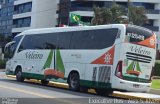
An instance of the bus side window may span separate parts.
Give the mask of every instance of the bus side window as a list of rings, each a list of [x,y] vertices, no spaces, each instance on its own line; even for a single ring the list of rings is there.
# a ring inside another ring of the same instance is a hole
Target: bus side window
[[[72,36],[72,32],[64,32],[58,35],[58,49],[70,49],[71,38]]]
[[[44,44],[44,49],[56,49],[56,46],[50,43],[46,42]]]
[[[21,44],[18,50],[18,52],[20,52],[24,50],[22,45]]]
[[[86,49],[86,45],[88,44],[86,40],[86,39],[88,36],[86,31],[75,31],[77,32],[73,32],[73,35],[71,39],[71,46],[70,44],[71,49]]]

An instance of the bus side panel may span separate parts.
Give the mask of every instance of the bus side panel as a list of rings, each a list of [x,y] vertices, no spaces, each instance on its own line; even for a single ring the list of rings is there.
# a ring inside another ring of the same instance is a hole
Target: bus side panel
[[[7,61],[6,66],[6,74],[9,75],[14,75],[16,70],[17,66],[20,66],[22,69],[22,73],[24,71],[23,68],[24,70],[25,58],[25,54],[24,56],[23,52],[17,52],[19,53],[16,52],[13,58]]]
[[[24,64],[21,65],[23,65],[22,68],[22,72],[24,77],[29,78],[42,79],[46,78],[44,76],[44,72],[45,68],[49,68],[53,66],[52,65],[53,62],[51,62],[51,64],[49,66],[45,66],[45,64],[49,55],[49,53],[52,51],[48,50],[25,50],[20,52],[17,54],[21,54],[22,55],[18,57],[23,58]],[[51,60],[53,57],[52,55]]]
[[[111,72],[113,64],[114,50],[114,46],[110,47],[106,49],[98,50],[97,52],[97,50],[90,52],[90,54],[87,54],[86,57],[89,55],[90,60],[89,61],[89,62],[86,67],[85,74],[85,79],[81,81],[81,84],[88,87],[93,88],[106,89],[111,88],[111,81],[110,83],[111,76]],[[94,54],[91,54],[92,52]]]
[[[88,55],[89,54],[91,54],[91,53],[90,51],[80,50],[82,51],[78,50],[60,50],[61,57],[64,64],[65,72],[65,78],[67,78],[71,71],[74,71],[72,70],[79,72],[80,78],[80,79],[84,79],[84,76],[86,68],[87,62],[88,64],[91,60],[93,56],[91,55],[90,56],[89,58]]]
[[[85,79],[80,81],[82,86],[86,86],[90,88],[97,88],[110,89],[111,87],[110,80],[112,65],[108,65],[92,64],[87,64],[85,74]]]

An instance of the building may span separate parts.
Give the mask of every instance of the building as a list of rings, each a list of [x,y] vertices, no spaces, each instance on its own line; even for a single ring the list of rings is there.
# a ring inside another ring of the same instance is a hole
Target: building
[[[69,13],[73,13],[81,16],[82,20],[82,21],[86,22],[90,22],[94,14],[93,13],[93,6],[104,7],[110,7],[113,3],[113,1],[116,1],[117,4],[122,5],[122,6],[127,8],[128,6],[128,0],[60,0],[59,9],[59,24],[63,24],[67,25],[68,24],[72,25],[69,20]],[[160,45],[160,36],[159,38],[160,32],[160,0],[130,0],[134,6],[142,6],[147,10],[147,14],[146,14],[148,18],[149,23],[148,23],[143,26],[152,30],[157,34],[158,42]],[[160,50],[160,47],[159,48]]]
[[[14,0],[0,0],[0,5],[1,3],[0,10],[0,34],[5,35],[7,38],[7,36],[11,36],[12,35],[11,30],[12,32],[12,27],[13,19],[12,21],[13,15],[13,11],[14,7],[13,2],[14,4]]]
[[[12,33],[14,36],[19,33],[25,30],[30,29],[40,28],[55,27],[57,25],[57,21],[58,15],[56,12],[57,12],[58,4],[59,0],[16,0],[14,3],[14,7],[13,22],[13,26]]]
[[[13,37],[19,33],[24,31],[25,30],[39,28],[55,27],[57,24],[57,20],[58,16],[57,11],[59,0],[0,0],[0,34],[2,34],[6,36],[11,36]]]

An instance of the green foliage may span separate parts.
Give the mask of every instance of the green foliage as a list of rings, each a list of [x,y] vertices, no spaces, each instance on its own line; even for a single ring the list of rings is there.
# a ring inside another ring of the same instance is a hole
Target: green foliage
[[[129,9],[129,21],[130,21],[135,25],[140,25],[140,26],[147,22],[147,19],[148,21],[146,14],[145,16],[146,12],[146,11],[144,7],[140,7],[130,6]]]
[[[0,69],[5,69],[6,61],[4,60],[0,60]]]
[[[160,89],[160,80],[158,79],[154,79],[153,81],[152,79],[152,83],[151,87],[156,89]]]
[[[156,61],[154,69],[154,71],[153,75],[156,76],[160,76],[160,61]]]
[[[147,23],[147,19],[146,12],[145,8],[141,7],[138,7],[130,5],[129,4],[128,11],[123,7],[115,3],[110,7],[112,8],[104,8],[106,7],[102,8],[96,7],[93,8],[94,12],[94,16],[92,20],[92,25],[97,25],[110,24],[125,23],[123,24],[130,23],[131,23],[135,25],[139,25],[141,26],[145,23]]]
[[[117,23],[121,23],[123,20],[122,16],[125,14],[123,8],[119,5],[115,4],[110,8],[104,8],[106,7],[102,8],[96,7],[93,8],[94,12],[94,18],[92,20],[92,25],[101,25],[106,24]]]

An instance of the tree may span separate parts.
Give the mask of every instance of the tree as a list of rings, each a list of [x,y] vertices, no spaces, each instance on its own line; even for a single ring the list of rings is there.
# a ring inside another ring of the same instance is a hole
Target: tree
[[[10,36],[5,37],[4,35],[0,34],[0,47],[4,47],[6,43],[10,42],[12,39],[12,37]]]
[[[135,6],[129,5],[128,10],[127,12],[126,9],[119,5],[115,3],[113,3],[114,4],[110,7],[112,8],[103,8],[95,7],[93,8],[94,12],[94,16],[92,20],[92,25],[97,25],[110,24],[125,23],[125,24],[127,23],[131,23],[133,24],[142,26],[143,24],[147,22],[147,18],[146,14],[145,16],[146,12],[145,8],[141,7],[137,7]],[[124,18],[125,17],[127,18]]]
[[[121,7],[121,6],[114,3],[111,7],[112,8],[105,8],[107,7],[102,8],[96,7],[93,8],[94,12],[94,16],[92,20],[92,25],[101,25],[105,24],[118,23],[122,23],[124,19],[123,20],[122,16],[125,15],[124,8]]]
[[[146,15],[146,11],[144,7],[141,7],[129,6],[129,22],[131,22],[135,25],[140,25],[141,26],[145,23],[147,23],[148,19]]]

